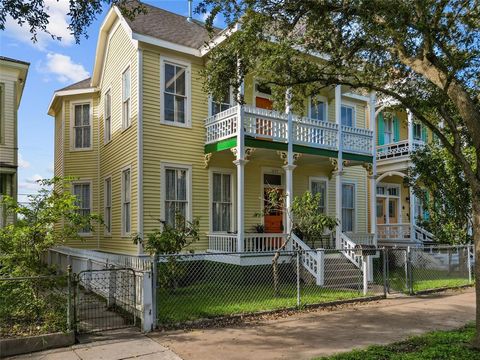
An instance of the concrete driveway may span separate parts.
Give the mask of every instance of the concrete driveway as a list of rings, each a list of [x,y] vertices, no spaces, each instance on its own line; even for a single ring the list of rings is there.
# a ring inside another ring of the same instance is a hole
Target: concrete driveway
[[[214,328],[190,331],[158,332],[148,335],[154,340],[173,351],[183,359],[232,359],[310,359],[317,356],[324,356],[374,344],[385,344],[401,340],[413,335],[439,329],[450,329],[460,327],[475,318],[475,302],[474,289],[470,289],[413,297],[402,297],[352,306],[343,306],[335,310],[321,309],[306,313],[299,313],[281,318],[273,318],[262,320],[256,323],[224,328]]]

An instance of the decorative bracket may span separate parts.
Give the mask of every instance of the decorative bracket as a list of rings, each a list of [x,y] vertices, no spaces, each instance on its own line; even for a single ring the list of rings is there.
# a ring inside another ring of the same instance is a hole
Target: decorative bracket
[[[244,160],[249,160],[249,157],[255,152],[255,148],[250,147],[246,147],[244,151]],[[238,148],[234,147],[230,149],[233,154],[236,159],[238,154],[237,149]]]
[[[204,168],[208,168],[209,164],[210,161],[213,154],[212,153],[208,153],[204,155]]]
[[[369,163],[365,163],[361,165],[366,169],[368,176],[373,176],[374,172],[373,171],[373,164]]]
[[[333,172],[338,171],[338,160],[335,158],[329,158],[330,162],[333,167],[332,173]]]
[[[284,165],[288,165],[288,153],[284,151],[277,151],[277,153],[280,157],[281,159],[284,163]],[[300,158],[302,154],[300,153],[294,153],[293,156],[293,165]]]

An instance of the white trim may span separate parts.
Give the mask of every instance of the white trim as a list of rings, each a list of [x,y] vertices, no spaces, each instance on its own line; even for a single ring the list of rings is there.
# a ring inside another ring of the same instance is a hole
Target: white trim
[[[402,178],[405,178],[407,175],[401,172],[397,171],[389,171],[382,174],[377,178],[376,183],[379,184],[381,180],[382,180],[386,177],[393,176],[398,176]]]
[[[264,195],[266,187],[264,183],[264,174],[278,175],[282,176],[281,177],[281,185],[271,185],[267,187],[271,188],[282,189],[283,191],[283,195],[285,195],[285,172],[283,168],[271,167],[261,167],[261,185],[260,190],[261,188],[260,201],[260,211],[264,212]],[[285,211],[282,216],[282,222],[284,229],[286,224],[286,216]],[[265,225],[264,220],[265,216],[261,216],[261,221],[262,225]]]
[[[186,220],[191,222],[193,218],[192,213],[193,206],[192,201],[192,164],[179,163],[167,161],[160,161],[160,210],[161,220],[165,222],[165,202],[166,192],[165,171],[167,168],[171,168],[182,169],[187,170],[187,199]]]
[[[132,229],[132,190],[131,192],[132,186],[132,168],[131,164],[121,167],[120,171],[121,183],[120,181],[121,187],[121,237],[128,237],[131,235]],[[128,190],[130,195],[130,217],[129,215],[130,223],[130,232],[125,232],[124,213],[124,195],[125,191],[124,186],[124,178],[123,176],[125,171],[129,170],[130,175],[130,179],[129,183],[130,187]]]
[[[397,223],[403,223],[402,208],[402,185],[394,183],[377,183],[375,189],[376,198],[382,198],[386,200],[386,204],[387,208],[386,215],[385,213],[386,219],[385,224],[390,224],[390,219],[389,202],[390,198],[398,200],[397,207]],[[388,188],[396,188],[398,191],[398,195],[390,195],[388,192]],[[377,194],[377,187],[384,187],[386,192],[383,194]],[[378,215],[377,218],[378,220]]]
[[[328,213],[328,192],[329,182],[328,177],[324,176],[310,176],[309,179],[309,190],[312,194],[312,182],[325,182],[325,192],[324,207],[325,211],[324,214],[327,215]]]
[[[192,126],[192,121],[191,117],[192,113],[191,108],[191,104],[192,100],[191,95],[191,63],[183,60],[181,60],[171,57],[160,56],[160,123],[164,125],[168,125],[173,126],[191,128]],[[165,113],[164,98],[165,76],[165,63],[168,63],[186,68],[185,85],[186,106],[185,115],[185,124],[174,122],[164,120]]]
[[[237,204],[236,199],[237,199],[236,184],[236,170],[229,168],[213,168],[209,168],[208,172],[209,180],[208,186],[209,192],[209,232],[216,234],[225,234],[225,232],[213,232],[213,215],[212,217],[213,210],[212,203],[213,205],[213,173],[228,174],[231,178],[230,184],[231,188],[231,201],[232,205],[231,210],[231,216],[230,233],[233,233],[237,227],[236,220],[236,208]]]
[[[315,95],[314,97],[319,99],[319,101],[324,103],[325,105],[325,119],[322,121],[329,122],[328,101],[327,97],[326,97],[322,95]],[[312,98],[312,96],[309,96],[308,99],[308,105],[307,113],[309,118],[312,118],[311,112]]]
[[[353,198],[354,198],[353,223],[353,227],[352,232],[356,232],[358,228],[358,202],[359,204],[357,197],[358,197],[358,193],[357,188],[358,188],[356,180],[342,179],[341,186],[342,184],[340,191],[344,192],[343,191],[343,185],[353,185],[354,189],[354,194]],[[343,223],[344,225],[343,218],[343,193],[342,196],[342,203],[340,207],[342,212],[342,216],[341,223],[342,228],[341,230],[343,233]]]
[[[110,227],[109,232],[105,226],[104,228],[104,236],[110,237],[112,233],[112,218],[113,220],[112,213],[113,203],[112,199],[113,191],[113,182],[111,174],[109,174],[103,178],[103,216],[105,220],[106,198],[107,200],[106,193],[106,187],[105,185],[107,180],[110,180]]]
[[[358,94],[347,92],[349,93],[343,93],[343,96],[353,99],[354,99],[362,101],[369,102],[370,99],[369,96],[366,96]]]
[[[72,188],[72,195],[74,195],[74,193],[73,189],[74,185],[89,184],[89,188],[90,206],[90,215],[91,213],[92,215],[94,206],[93,205],[93,179],[89,178],[81,179],[75,180],[71,182]],[[93,234],[90,230],[90,232],[80,232],[79,231],[78,236],[83,237],[88,237],[93,236]]]
[[[213,100],[213,96],[210,94],[209,93],[208,100],[208,117],[209,117],[213,116],[212,109]],[[236,106],[233,104],[235,103],[233,95],[233,89],[230,85],[229,90],[229,101],[230,107]]]
[[[132,33],[132,39],[149,44],[165,48],[171,50],[186,54],[192,55],[198,57],[202,57],[201,50],[178,44],[150,36],[137,33]]]
[[[238,31],[241,27],[241,24],[237,23],[232,26],[232,27],[225,29],[221,32],[214,38],[210,40],[210,42],[204,45],[199,49],[200,55],[202,57],[212,50],[214,48],[219,45],[226,40],[233,34]]]
[[[353,110],[352,128],[356,128],[357,126],[357,104],[347,101],[342,101],[341,103],[341,107],[346,107],[354,109]],[[340,124],[343,125],[341,121],[341,108],[340,109]],[[345,125],[343,126],[347,126],[349,125]]]
[[[113,130],[112,121],[112,96],[111,85],[109,85],[103,93],[102,95],[103,101],[103,131],[104,129],[103,144],[105,145],[111,142],[112,140],[112,128]],[[105,122],[106,118],[105,113],[105,105],[106,95],[109,91],[110,93],[110,138],[107,142],[106,137],[106,131]]]
[[[137,232],[143,239],[143,230],[144,226],[143,221],[144,217],[143,200],[143,50],[138,48],[137,53],[137,147],[138,145],[137,154]],[[138,254],[143,254],[143,248],[139,242],[137,249]]]
[[[100,91],[98,90],[100,89],[91,87],[91,88],[82,89],[68,90],[62,90],[54,92],[54,94],[51,100],[50,101],[48,108],[48,115],[54,116],[56,114],[55,113],[52,108],[55,101],[58,97],[68,96],[72,95],[87,94],[94,93]]]
[[[89,151],[93,150],[93,141],[94,143],[93,134],[93,125],[94,127],[93,120],[93,100],[92,99],[88,100],[84,100],[72,101],[70,103],[69,126],[70,124],[70,151],[74,152],[85,151]],[[75,113],[75,106],[80,105],[84,105],[89,103],[89,112],[90,134],[90,146],[87,148],[75,148],[75,135],[74,131]]]
[[[132,75],[131,62],[130,60],[126,66],[125,66],[121,72],[121,127],[122,131],[126,130],[131,127],[132,123]],[[128,96],[129,102],[129,103],[128,126],[125,126],[125,122],[123,109],[124,103],[124,74],[128,71],[129,73],[129,98]]]
[[[252,106],[256,106],[256,96],[267,99],[272,100],[272,95],[270,94],[263,93],[256,90],[258,82],[262,79],[256,78],[254,79],[253,80],[253,92],[252,90],[253,97],[252,102]]]

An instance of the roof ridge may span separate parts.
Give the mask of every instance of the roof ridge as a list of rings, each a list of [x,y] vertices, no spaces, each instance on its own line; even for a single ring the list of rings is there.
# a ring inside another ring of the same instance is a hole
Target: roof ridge
[[[74,88],[80,88],[82,89],[91,88],[90,83],[91,77],[88,77],[84,79],[71,84],[59,89],[55,90],[56,91],[61,91],[68,90]],[[83,86],[83,84],[81,83],[87,82],[88,80],[88,86]],[[82,84],[82,86],[77,86],[80,84]]]

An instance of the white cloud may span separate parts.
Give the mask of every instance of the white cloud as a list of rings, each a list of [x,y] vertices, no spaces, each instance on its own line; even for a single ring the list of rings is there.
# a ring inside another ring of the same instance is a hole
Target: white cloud
[[[45,178],[39,174],[35,174],[31,177],[27,178],[23,181],[20,182],[18,186],[19,188],[19,193],[24,194],[30,194],[35,193],[40,189],[40,185],[38,184],[38,180],[41,180]]]
[[[26,169],[30,167],[30,163],[27,160],[23,159],[22,154],[20,153],[18,153],[18,166],[21,168]]]
[[[76,82],[84,79],[88,77],[89,73],[81,64],[73,62],[70,56],[51,52],[46,55],[46,63],[39,66],[38,68],[39,72],[42,72],[48,74],[53,74],[59,82]]]
[[[71,32],[68,28],[69,22],[68,11],[69,13],[69,0],[45,0],[45,9],[49,16],[49,23],[47,26],[47,30],[52,34],[58,37],[61,37],[61,41],[54,40],[49,34],[40,31],[37,35],[37,42],[33,43],[31,39],[32,35],[29,30],[29,26],[25,23],[21,27],[12,17],[7,17],[6,22],[6,35],[14,39],[31,45],[39,50],[45,51],[48,44],[53,41],[63,46],[68,46],[74,44],[74,38]]]

